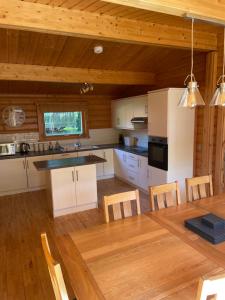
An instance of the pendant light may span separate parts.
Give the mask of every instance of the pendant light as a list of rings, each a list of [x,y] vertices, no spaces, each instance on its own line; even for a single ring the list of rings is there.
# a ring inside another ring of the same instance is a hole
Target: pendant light
[[[178,105],[180,107],[184,107],[193,108],[197,106],[204,105],[206,105],[205,104],[201,95],[198,88],[198,84],[193,73],[193,34],[194,24],[194,20],[192,17],[192,22],[191,41],[191,72],[185,79],[184,84],[186,87],[184,92],[182,96]],[[188,83],[188,79],[190,80]]]
[[[225,27],[224,29],[224,45],[223,62],[223,72],[221,76],[219,78],[217,82],[217,88],[210,103],[210,106],[225,106],[225,81],[224,83],[225,75],[225,40]]]

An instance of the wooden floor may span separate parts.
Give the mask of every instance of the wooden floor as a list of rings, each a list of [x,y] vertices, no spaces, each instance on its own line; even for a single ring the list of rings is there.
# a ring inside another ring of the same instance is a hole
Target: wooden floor
[[[17,300],[23,299],[30,300],[36,299],[41,300],[50,300],[54,298],[50,280],[46,264],[43,255],[40,240],[40,236],[41,232],[47,232],[51,249],[53,254],[58,261],[62,261],[57,248],[56,237],[72,231],[74,232],[95,225],[103,223],[103,213],[101,209],[95,209],[58,218],[54,220],[49,217],[45,191],[38,191],[8,196],[0,197],[0,300],[10,299]],[[102,199],[104,195],[131,190],[134,188],[116,179],[103,180],[98,182],[99,206],[101,207]],[[149,204],[147,195],[141,193],[141,208],[142,212],[149,210]],[[63,271],[70,298],[73,297],[64,267]]]

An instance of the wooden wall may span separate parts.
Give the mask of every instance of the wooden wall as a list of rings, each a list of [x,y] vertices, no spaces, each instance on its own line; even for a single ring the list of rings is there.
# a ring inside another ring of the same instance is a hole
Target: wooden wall
[[[39,103],[52,103],[52,105],[59,102],[62,103],[66,103],[76,101],[87,101],[88,105],[88,120],[90,129],[107,128],[111,127],[111,96],[92,96],[88,95],[80,96],[77,95],[73,96],[52,96],[18,95],[0,95],[0,113],[2,112],[3,108],[9,105],[17,105],[21,107],[25,110],[26,116],[26,120],[24,124],[20,127],[16,129],[8,128],[3,124],[0,117],[0,133],[29,132],[37,132],[38,130],[37,109],[36,105]]]

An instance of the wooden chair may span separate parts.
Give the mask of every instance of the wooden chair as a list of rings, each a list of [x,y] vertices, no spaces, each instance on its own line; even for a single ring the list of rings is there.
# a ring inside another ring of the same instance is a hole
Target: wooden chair
[[[176,182],[149,187],[150,201],[150,207],[152,211],[156,210],[156,203],[159,210],[163,208],[180,205],[179,204],[181,203],[179,185],[177,181],[174,181]]]
[[[186,178],[186,196],[188,201],[191,202],[194,200],[196,200],[204,198],[208,196],[213,196],[213,192],[212,177],[211,175],[206,175],[208,176],[203,176],[191,178]],[[208,184],[208,189],[207,187]]]
[[[56,300],[69,300],[65,284],[63,277],[62,271],[59,263],[56,262],[51,255],[51,254],[46,233],[42,233],[41,236],[42,247],[43,249],[48,268],[53,288]]]
[[[225,298],[225,274],[221,274],[223,275],[218,275],[210,277],[207,278],[207,277],[200,278],[199,282],[197,295],[196,300],[208,300],[206,299],[224,300]]]
[[[104,196],[104,204],[105,222],[109,224],[109,206],[112,206],[114,220],[122,219],[121,202],[123,205],[123,214],[125,218],[131,216],[132,216],[132,214],[131,201],[135,200],[136,202],[137,210],[137,214],[140,215],[141,213],[140,207],[139,190],[134,190],[136,191],[132,191],[121,193],[116,194],[108,196]]]

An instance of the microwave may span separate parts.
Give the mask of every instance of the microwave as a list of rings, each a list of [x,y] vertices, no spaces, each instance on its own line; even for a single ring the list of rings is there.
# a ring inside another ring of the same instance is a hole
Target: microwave
[[[15,155],[16,153],[16,144],[14,143],[0,143],[0,156]]]

